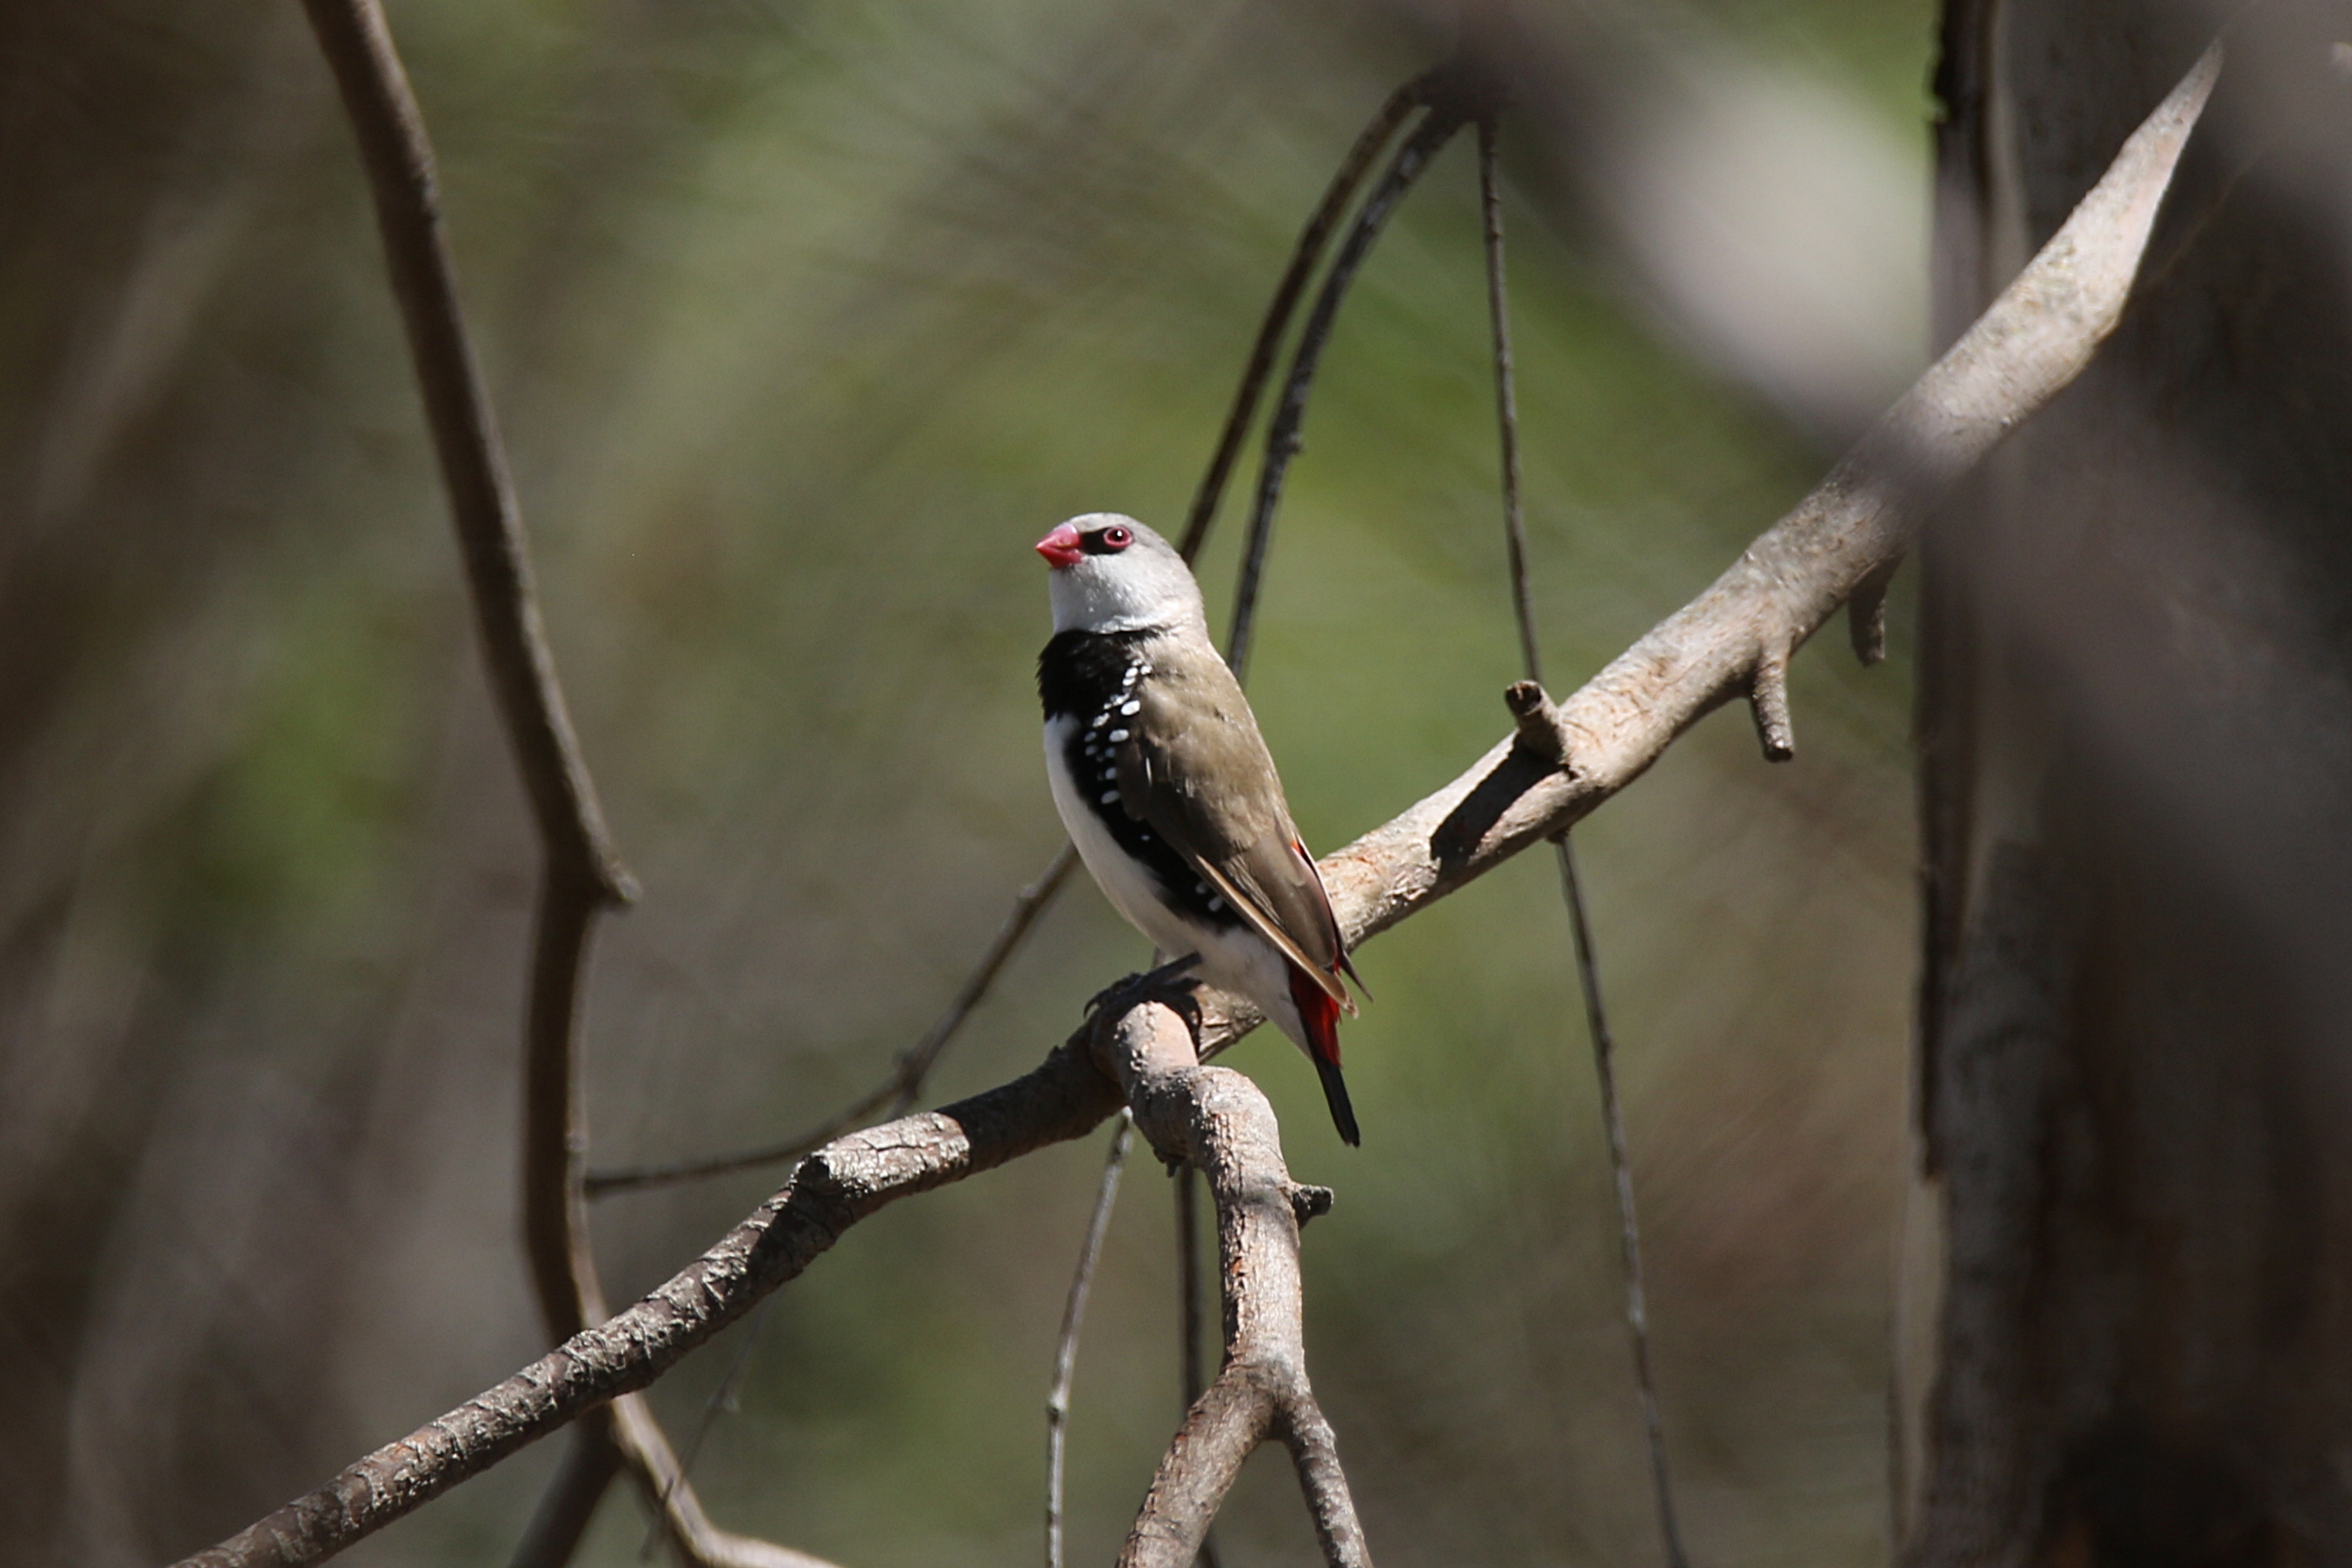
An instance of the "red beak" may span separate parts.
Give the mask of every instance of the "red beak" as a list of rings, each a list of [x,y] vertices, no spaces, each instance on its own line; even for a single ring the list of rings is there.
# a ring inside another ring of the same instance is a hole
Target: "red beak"
[[[1067,522],[1056,527],[1035,544],[1034,550],[1056,570],[1073,565],[1083,558],[1084,553],[1078,531]]]

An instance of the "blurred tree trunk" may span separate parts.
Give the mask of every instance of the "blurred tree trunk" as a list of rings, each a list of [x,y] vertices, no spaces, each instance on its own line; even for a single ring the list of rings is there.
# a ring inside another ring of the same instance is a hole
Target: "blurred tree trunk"
[[[1937,1213],[1940,1307],[1916,1310],[1930,1374],[1909,1382],[1902,1533],[1907,1564],[2263,1564],[2352,1562],[2352,326],[2346,308],[2352,88],[2331,66],[2331,45],[2352,35],[2341,9],[2276,7],[2237,19],[2221,91],[2157,236],[2134,311],[2088,375],[2013,444],[1925,544],[1919,697],[1926,917],[1918,1097],[1924,1209]],[[1937,325],[1948,339],[2053,230],[2133,125],[2195,56],[2221,17],[2137,0],[1948,0],[1938,81]]]

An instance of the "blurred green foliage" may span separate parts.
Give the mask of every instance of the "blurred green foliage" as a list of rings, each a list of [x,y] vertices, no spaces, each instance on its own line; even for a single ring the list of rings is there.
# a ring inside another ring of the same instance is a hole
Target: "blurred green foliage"
[[[599,1163],[766,1142],[865,1089],[929,1020],[1059,836],[1039,770],[1030,665],[1046,618],[1030,539],[1080,510],[1179,520],[1288,240],[1361,116],[1442,45],[1409,19],[1344,5],[1003,4],[402,0],[392,17],[443,156],[448,220],[537,550],[547,617],[586,750],[646,898],[603,937],[587,1031]],[[23,184],[44,197],[0,308],[19,519],[10,555],[23,659],[0,693],[16,847],[6,889],[20,1060],[97,1063],[98,1089],[19,1101],[68,1148],[24,1180],[66,1203],[71,1309],[45,1428],[62,1506],[37,1527],[84,1563],[186,1551],[507,1371],[538,1344],[514,1235],[512,1115],[531,841],[474,665],[453,553],[348,139],[292,6],[217,0],[182,11],[52,6],[16,41],[59,62],[19,123],[54,131]],[[1768,770],[1738,711],[1711,719],[1580,834],[1614,1018],[1651,1255],[1662,1402],[1699,1562],[1864,1563],[1885,1555],[1888,1300],[1902,1181],[1912,910],[1902,626],[1892,661],[1861,673],[1832,637],[1798,667],[1799,760]],[[1377,942],[1360,961],[1378,998],[1347,1036],[1365,1148],[1336,1144],[1305,1061],[1270,1035],[1235,1051],[1284,1111],[1294,1173],[1339,1192],[1307,1237],[1310,1347],[1378,1553],[1389,1563],[1644,1562],[1655,1554],[1588,1048],[1549,858],[1530,856]],[[1473,175],[1466,143],[1447,153],[1366,268],[1328,360],[1277,532],[1252,691],[1309,842],[1331,849],[1454,774],[1501,732],[1516,661],[1503,574]],[[711,1426],[696,1473],[718,1518],[864,1568],[1035,1559],[1049,1348],[1101,1151],[1095,1140],[886,1213],[655,1396],[681,1443],[749,1331],[740,1406]],[[1614,257],[1507,142],[1529,530],[1552,684],[1564,690],[1701,586],[1818,476],[1825,454],[1660,324]],[[1079,1368],[1071,1459],[1073,1559],[1112,1553],[1178,1413],[1169,1198],[1147,1160],[1122,1197]],[[1858,101],[1922,169],[1927,6],[1727,0],[1682,24]],[[1023,1071],[1143,949],[1082,879],[1062,900],[931,1086],[940,1100]],[[502,1562],[554,1457],[551,1446],[443,1500],[352,1554],[372,1564]],[[615,1295],[661,1279],[767,1189],[755,1175],[605,1203],[597,1229]],[[1286,1465],[1261,1455],[1219,1531],[1233,1565],[1314,1560]],[[636,1562],[645,1526],[616,1491],[583,1562]],[[1216,618],[1231,597],[1238,496],[1202,565]]]

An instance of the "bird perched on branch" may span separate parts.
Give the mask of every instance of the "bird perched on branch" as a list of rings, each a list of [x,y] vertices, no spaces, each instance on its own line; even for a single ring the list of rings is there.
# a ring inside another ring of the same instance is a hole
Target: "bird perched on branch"
[[[1321,878],[1291,818],[1277,773],[1241,688],[1209,638],[1202,593],[1181,554],[1153,531],[1123,515],[1081,515],[1056,527],[1034,546],[1049,564],[1054,635],[1040,655],[1038,671],[1049,779],[1055,805],[1078,852],[1112,906],[1168,955],[1198,954],[1201,978],[1253,1000],[1315,1062],[1339,1135],[1351,1146],[1360,1140],[1342,1075],[1337,1020],[1356,1010],[1339,976],[1356,979]]]

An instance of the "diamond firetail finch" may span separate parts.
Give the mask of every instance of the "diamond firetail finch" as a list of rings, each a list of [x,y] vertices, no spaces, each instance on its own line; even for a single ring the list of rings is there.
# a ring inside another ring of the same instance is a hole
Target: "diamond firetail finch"
[[[1355,979],[1324,884],[1292,820],[1278,774],[1242,689],[1209,637],[1201,590],[1180,553],[1158,534],[1129,517],[1108,513],[1079,516],[1053,529],[1034,548],[1048,564],[1054,632],[1037,664],[1048,773],[1056,807],[1084,862],[1112,906],[1171,958],[1197,953],[1201,979],[1255,1002],[1315,1063],[1339,1135],[1351,1146],[1360,1140],[1341,1071],[1338,1021],[1356,1010],[1340,976]]]

